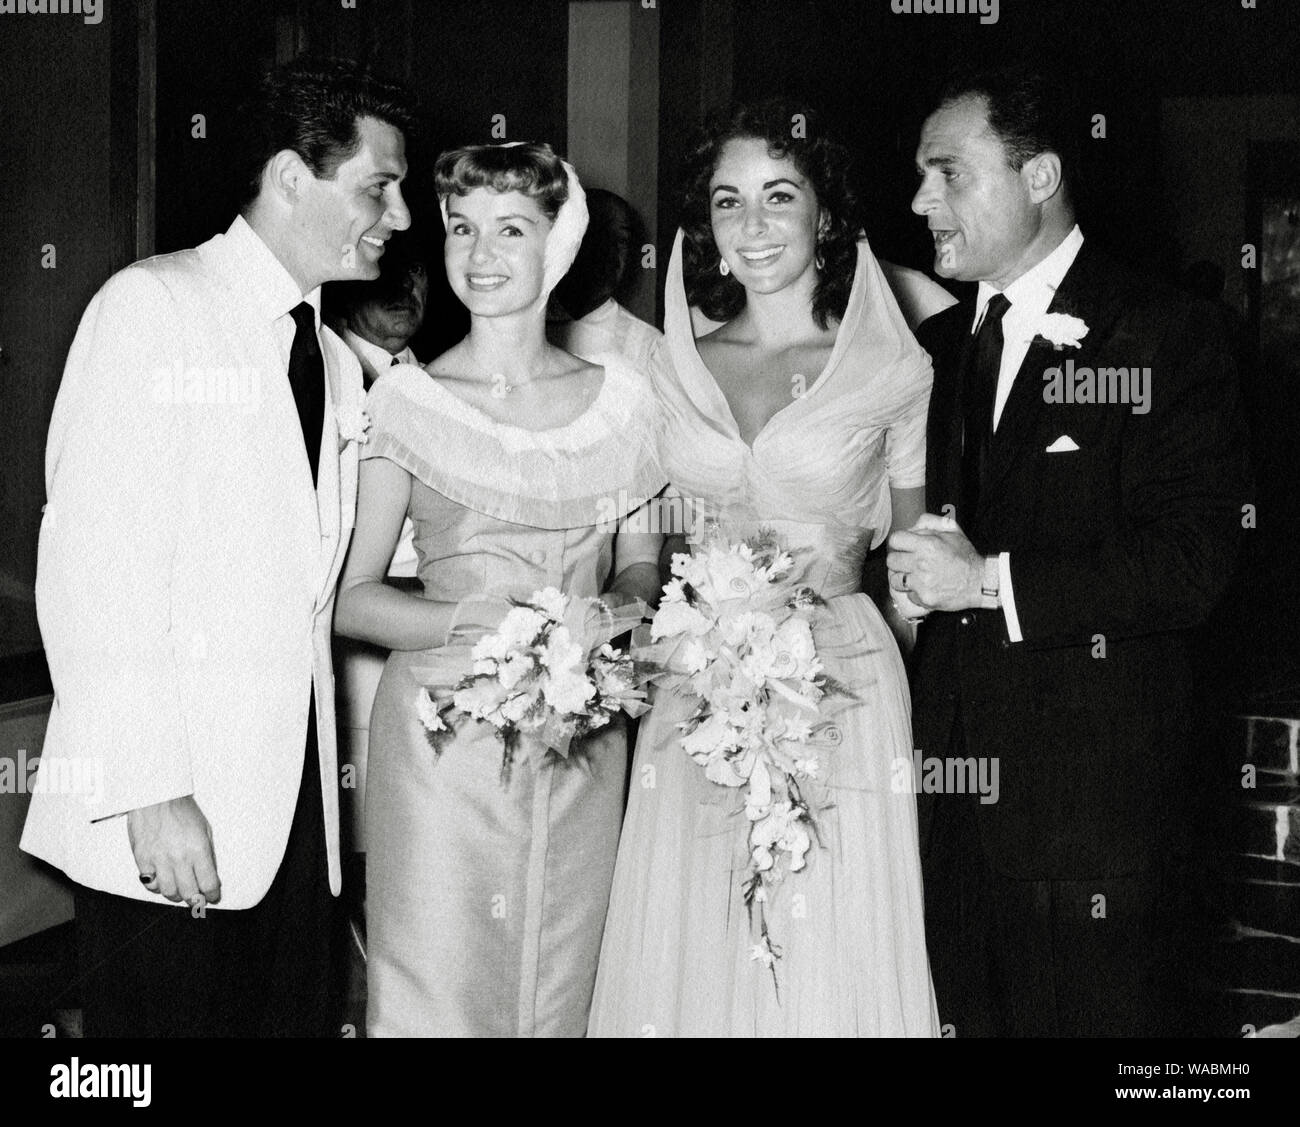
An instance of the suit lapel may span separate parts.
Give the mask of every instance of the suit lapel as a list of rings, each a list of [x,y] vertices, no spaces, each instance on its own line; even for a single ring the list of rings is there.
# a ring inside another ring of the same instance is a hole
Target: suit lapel
[[[1111,326],[1123,309],[1122,295],[1116,273],[1105,256],[1086,241],[1054,296],[1047,312],[1068,314],[1082,319],[1090,329],[1081,347],[1058,350],[1046,342],[1032,343],[1014,381],[996,430],[990,452],[989,478],[984,494],[987,499],[1025,453],[1035,445],[1034,418],[1043,408],[1043,372],[1072,358],[1077,365],[1084,365],[1110,333]]]
[[[337,414],[335,408],[343,395],[341,366],[334,342],[322,331],[320,336],[326,373],[326,401],[317,481],[316,500],[320,534],[316,603],[318,609],[327,602],[341,547],[341,456]]]

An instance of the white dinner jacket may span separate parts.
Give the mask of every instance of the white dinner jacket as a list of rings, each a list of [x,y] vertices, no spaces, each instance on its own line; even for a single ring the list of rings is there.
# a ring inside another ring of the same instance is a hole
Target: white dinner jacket
[[[338,408],[351,435],[364,393],[358,361],[329,328],[319,327],[328,390],[315,491],[287,370],[286,313],[304,297],[244,219],[200,247],[139,262],[111,277],[88,306],[72,346],[53,414],[46,455],[47,501],[38,550],[37,608],[56,698],[21,845],[83,885],[142,900],[166,902],[142,889],[128,840],[125,811],[192,794],[211,825],[224,909],[250,908],[264,896],[282,861],[299,788],[312,686],[315,698],[329,880],[335,894],[340,886],[334,692],[330,645],[335,588],[355,515],[357,442],[340,440]],[[319,289],[305,298],[319,310]]]

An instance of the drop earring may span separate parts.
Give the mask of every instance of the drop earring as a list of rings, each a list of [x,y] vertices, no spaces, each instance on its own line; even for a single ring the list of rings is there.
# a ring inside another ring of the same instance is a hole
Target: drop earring
[[[730,269],[725,259],[721,257],[719,265],[719,272],[724,278],[730,274]]]
[[[825,269],[825,263],[820,244],[819,244],[815,254],[814,261],[815,269],[820,272]]]

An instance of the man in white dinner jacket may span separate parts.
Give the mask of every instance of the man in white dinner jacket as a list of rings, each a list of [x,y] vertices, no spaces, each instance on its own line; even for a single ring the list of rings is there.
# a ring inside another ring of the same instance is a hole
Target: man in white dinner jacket
[[[33,797],[21,846],[75,880],[85,1028],[88,1036],[253,1036],[330,1034],[332,899],[339,892],[338,787],[330,639],[336,582],[354,519],[358,442],[364,438],[362,375],[354,355],[319,319],[320,285],[330,279],[375,278],[387,238],[411,222],[401,192],[410,115],[404,92],[348,63],[303,59],[270,73],[239,120],[246,202],[229,230],[198,247],[136,263],[111,277],[90,303],[73,342],[52,419],[47,447],[47,501],[39,546],[37,606],[55,693],[37,793]]]

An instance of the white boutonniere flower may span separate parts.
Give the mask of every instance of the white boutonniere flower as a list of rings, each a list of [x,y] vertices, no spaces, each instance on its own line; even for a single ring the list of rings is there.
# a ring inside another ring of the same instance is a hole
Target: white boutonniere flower
[[[339,405],[335,408],[336,420],[340,441],[345,444],[350,441],[365,444],[368,440],[368,431],[370,424],[370,418],[363,408],[361,400]]]
[[[1047,313],[1041,318],[1036,327],[1035,343],[1044,342],[1051,345],[1057,352],[1067,347],[1078,348],[1082,340],[1089,331],[1089,326],[1079,318],[1068,314],[1058,313]]]

